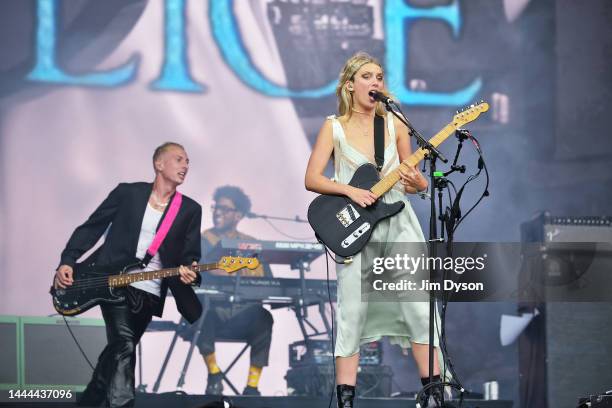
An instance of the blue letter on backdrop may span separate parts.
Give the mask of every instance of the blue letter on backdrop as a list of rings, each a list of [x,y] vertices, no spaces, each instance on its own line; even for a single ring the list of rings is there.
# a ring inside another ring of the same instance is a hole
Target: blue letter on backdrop
[[[104,72],[100,72],[77,76],[68,74],[61,70],[57,65],[55,59],[56,21],[56,0],[37,0],[37,7],[36,52],[36,64],[32,71],[28,74],[27,78],[31,80],[64,84],[69,85],[104,86],[114,86],[124,84],[132,79],[136,70],[137,64],[132,57],[124,66]]]
[[[291,97],[316,98],[332,94],[335,89],[335,80],[325,86],[314,89],[298,91],[293,91],[271,82],[260,73],[254,66],[241,40],[238,27],[232,9],[233,2],[229,0],[214,0],[209,3],[210,22],[215,40],[226,62],[242,82],[248,86],[266,95],[276,97]]]
[[[186,55],[185,24],[185,0],[165,0],[165,46],[164,61],[161,76],[152,84],[152,88],[156,90],[172,90],[194,92],[200,92],[203,90],[202,86],[194,82],[189,73]]]
[[[481,80],[478,78],[465,88],[452,93],[415,92],[406,87],[405,77],[408,58],[405,32],[409,31],[412,21],[425,18],[443,20],[452,27],[454,35],[457,37],[461,23],[459,12],[458,0],[447,6],[440,6],[429,8],[417,8],[406,4],[404,0],[385,0],[385,28],[387,85],[391,88],[402,103],[410,105],[449,105],[453,106],[466,104],[471,102],[481,87]]]

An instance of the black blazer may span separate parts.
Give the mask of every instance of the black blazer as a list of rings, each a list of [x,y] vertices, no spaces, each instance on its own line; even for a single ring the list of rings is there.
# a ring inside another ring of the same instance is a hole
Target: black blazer
[[[61,264],[73,266],[81,256],[95,245],[103,234],[107,231],[103,245],[84,261],[90,263],[94,262],[101,265],[130,260],[135,258],[143,218],[153,185],[149,183],[140,182],[138,183],[122,183],[117,186],[87,220],[74,231],[61,255]],[[163,267],[176,267],[180,265],[189,265],[194,261],[199,261],[201,256],[200,239],[200,228],[202,213],[201,206],[189,197],[183,196],[182,203],[176,218],[159,250],[160,259]],[[197,320],[202,312],[202,307],[192,288],[182,283],[179,276],[162,279],[159,307],[154,314],[161,317],[168,286],[174,295],[179,312],[191,323]]]

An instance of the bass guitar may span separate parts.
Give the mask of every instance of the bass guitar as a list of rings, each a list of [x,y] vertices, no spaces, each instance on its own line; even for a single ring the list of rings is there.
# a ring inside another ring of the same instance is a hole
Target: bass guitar
[[[50,290],[53,306],[58,313],[65,316],[72,316],[77,315],[101,303],[118,303],[125,300],[124,290],[131,283],[170,277],[179,275],[179,268],[171,268],[129,273],[133,270],[142,268],[140,260],[132,260],[108,265],[95,265],[77,264],[73,269],[73,284],[65,288],[56,288],[52,286]],[[224,256],[216,263],[192,265],[186,267],[195,272],[200,272],[219,269],[232,273],[245,268],[252,270],[259,266],[259,259],[253,258]]]
[[[377,223],[400,212],[405,207],[402,201],[388,204],[378,200],[373,204],[364,208],[354,202],[345,196],[333,195],[320,195],[311,202],[308,211],[308,220],[318,239],[337,255],[344,257],[353,256],[363,248],[369,240],[373,230]],[[381,180],[375,165],[368,163],[361,165],[356,171],[348,185],[355,187],[369,190],[379,198],[392,188],[400,179],[399,166],[407,170],[418,164],[427,154],[426,150],[419,148],[395,169]],[[466,109],[456,114],[452,121],[428,141],[435,147],[439,145],[462,126],[477,119],[479,115],[489,109],[488,103],[482,102]]]

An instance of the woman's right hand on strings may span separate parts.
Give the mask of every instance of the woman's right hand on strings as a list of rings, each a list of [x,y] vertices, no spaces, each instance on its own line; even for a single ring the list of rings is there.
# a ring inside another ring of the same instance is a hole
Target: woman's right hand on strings
[[[61,265],[57,270],[54,281],[54,285],[55,289],[60,288],[64,289],[69,286],[73,285],[73,268],[68,265]]]
[[[374,193],[368,190],[358,188],[350,186],[348,186],[349,188],[346,195],[354,202],[364,208],[374,203],[377,199]]]

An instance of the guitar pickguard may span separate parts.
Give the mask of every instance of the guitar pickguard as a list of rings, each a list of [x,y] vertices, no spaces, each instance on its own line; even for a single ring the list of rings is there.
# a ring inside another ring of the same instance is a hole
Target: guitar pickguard
[[[360,214],[356,210],[350,202],[338,212],[336,216],[340,222],[345,228],[349,226],[359,218],[360,218]]]

